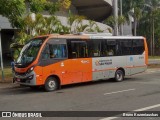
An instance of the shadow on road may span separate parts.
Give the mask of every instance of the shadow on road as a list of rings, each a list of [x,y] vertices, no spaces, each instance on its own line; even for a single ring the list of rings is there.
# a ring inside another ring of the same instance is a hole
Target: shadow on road
[[[4,88],[0,88],[0,94],[7,95],[24,94],[22,95],[27,94],[32,94],[41,93],[45,93],[45,91],[43,87],[40,87],[36,89],[32,89],[29,87],[16,85],[16,86],[11,85],[9,86]],[[119,84],[117,81],[116,83],[114,79],[106,79],[108,80],[103,80],[91,82],[78,83],[69,85],[66,85],[62,86],[60,90],[55,91],[55,93],[64,93],[63,90],[70,89],[78,88],[79,87],[95,86],[95,89],[97,85],[106,84]],[[126,79],[122,82],[133,81],[137,81],[136,78],[124,78]]]
[[[11,87],[0,88],[0,95],[10,95],[21,94],[25,95],[23,94],[32,94],[45,92],[43,88],[39,88],[35,89],[34,90],[28,87],[22,86],[9,86]]]

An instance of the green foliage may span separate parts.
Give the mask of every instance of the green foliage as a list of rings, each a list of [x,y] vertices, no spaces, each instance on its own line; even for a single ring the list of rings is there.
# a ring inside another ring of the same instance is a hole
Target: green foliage
[[[123,10],[123,14],[127,19],[128,21],[129,19],[128,14],[129,14],[136,18],[139,17],[140,17],[141,11],[142,10],[144,6],[145,0],[123,0],[123,5],[122,3]]]
[[[89,25],[87,30],[85,31],[91,32],[95,32],[94,27],[95,25],[96,27],[96,22],[91,20],[89,20]]]
[[[144,6],[145,0],[126,0],[124,1],[123,2],[123,11],[124,15],[127,19],[128,21],[129,19],[129,18],[128,14],[132,16],[134,19],[134,35],[138,34],[137,33],[137,25],[142,16],[142,11]]]
[[[62,8],[67,9],[69,9],[71,5],[71,0],[59,0],[60,5],[61,3]]]
[[[155,45],[155,48],[160,48],[160,26],[159,28],[160,24],[160,0],[124,0],[123,3],[123,13],[127,19],[128,14],[132,15],[135,21],[134,25],[134,29],[138,28],[137,31],[138,35],[144,36],[148,39],[147,40],[150,48],[151,45],[149,44],[153,44],[154,47]],[[151,47],[150,50],[152,50]],[[128,11],[130,12],[125,12]],[[154,40],[154,43],[153,42]]]
[[[8,18],[10,22],[13,27],[16,27],[16,25],[19,25],[19,20],[25,12],[25,4],[24,0],[0,0],[0,14],[3,16]]]
[[[61,5],[60,2],[47,2],[45,8],[45,10],[49,12],[50,15],[54,15],[56,11],[59,11],[61,6],[59,5]]]
[[[114,16],[111,16],[104,21],[105,23],[113,28],[116,22],[118,22],[119,28],[120,26],[120,25],[124,24],[126,21],[126,17],[124,16],[119,16],[119,17],[115,19]]]
[[[62,25],[61,21],[54,14],[58,11],[65,11],[69,9],[71,4],[71,0],[58,0],[57,2],[53,2],[48,0],[0,0],[0,14],[8,18],[10,22],[11,22],[13,27],[15,27],[19,29],[19,31],[15,40],[15,43],[18,44],[24,45],[29,39],[34,37],[37,36],[46,34],[59,33],[63,32],[64,33],[79,32],[88,31],[92,32],[95,31],[102,32],[95,22],[93,21],[89,21],[89,24],[85,24],[84,25],[83,20],[87,18],[83,16],[73,15],[69,10],[68,21],[68,25],[70,26],[66,26]],[[51,15],[47,17],[42,15],[42,11],[43,13],[45,11],[47,12]],[[34,13],[36,14],[34,16],[33,12]]]
[[[28,3],[30,7],[31,12],[38,13],[44,11],[48,2],[45,0],[28,0]]]
[[[115,21],[114,16],[111,16],[105,20],[105,23],[113,28],[115,23],[116,23],[116,19]]]

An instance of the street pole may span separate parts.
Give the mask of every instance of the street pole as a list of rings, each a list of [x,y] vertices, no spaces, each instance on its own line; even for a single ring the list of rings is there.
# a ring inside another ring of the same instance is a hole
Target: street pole
[[[122,8],[122,0],[120,0],[120,15],[122,16],[123,15]],[[121,34],[122,36],[123,34],[123,24],[121,24],[121,30],[120,28]]]
[[[1,37],[1,27],[0,30],[0,54],[1,66],[2,74],[1,72],[2,76],[2,80],[4,80],[4,76],[3,67],[3,61],[2,54],[2,50]]]
[[[113,0],[114,14],[115,23],[114,28],[114,35],[117,36],[118,36],[118,1],[117,0]]]

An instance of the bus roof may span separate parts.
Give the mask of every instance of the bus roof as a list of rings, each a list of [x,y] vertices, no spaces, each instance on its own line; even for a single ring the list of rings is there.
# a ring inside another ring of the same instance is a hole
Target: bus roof
[[[65,35],[57,34],[48,34],[50,35],[37,36],[40,37],[47,37],[48,36],[50,38],[68,38],[72,39],[70,38],[83,39],[144,39],[144,37],[142,36],[109,36],[111,35],[107,36],[106,34],[102,35],[104,34],[85,34],[83,35],[79,34],[81,35],[77,34],[63,34]]]

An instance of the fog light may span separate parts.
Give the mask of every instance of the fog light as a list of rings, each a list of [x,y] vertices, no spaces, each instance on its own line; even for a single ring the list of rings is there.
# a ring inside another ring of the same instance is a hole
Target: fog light
[[[29,80],[33,79],[33,75],[32,75],[27,78]]]

